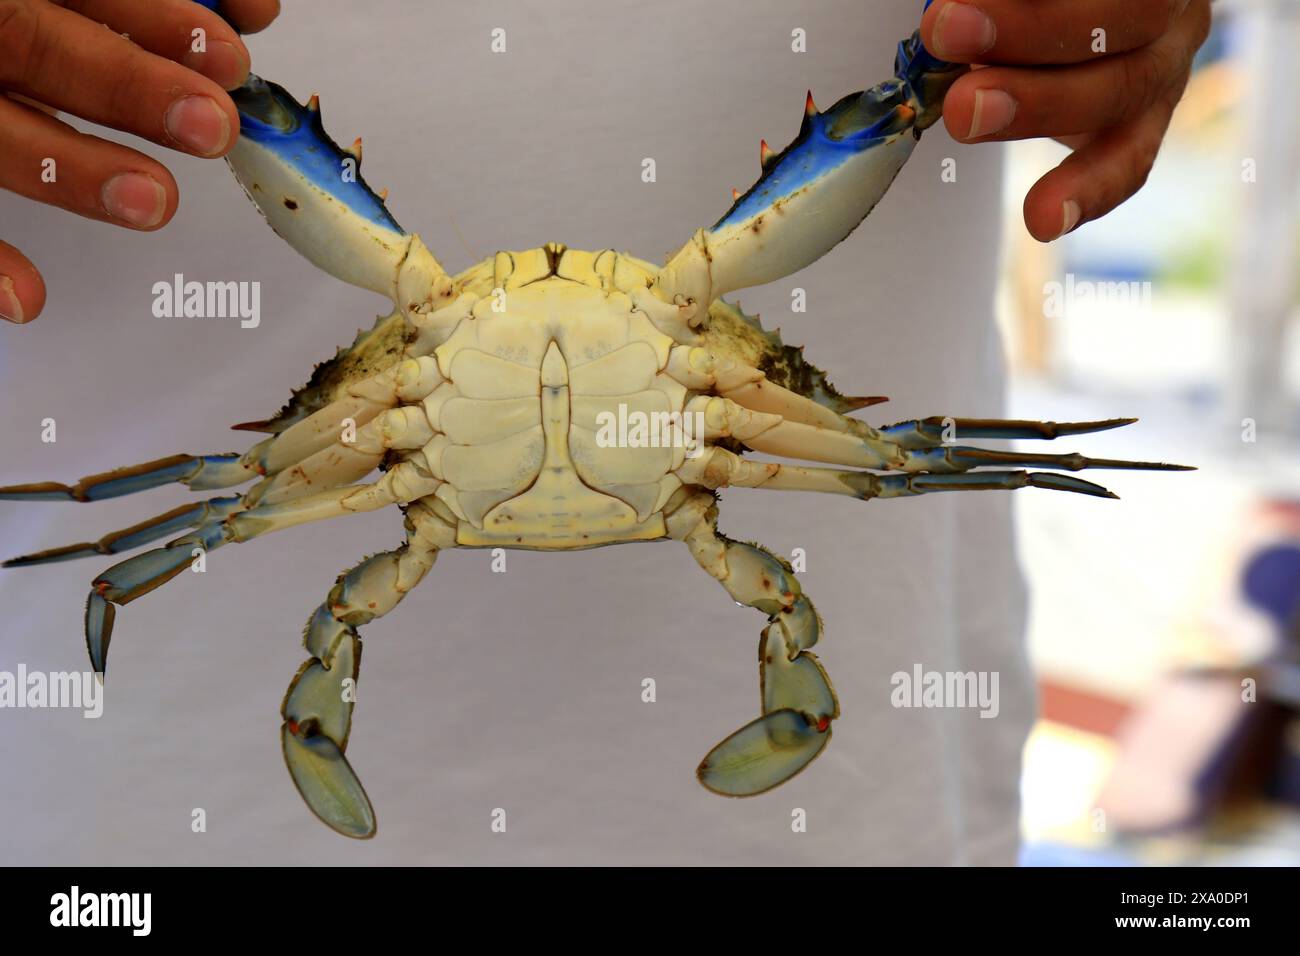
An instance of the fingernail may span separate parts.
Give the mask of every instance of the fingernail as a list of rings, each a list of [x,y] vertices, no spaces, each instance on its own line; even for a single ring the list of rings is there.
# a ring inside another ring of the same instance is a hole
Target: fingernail
[[[996,29],[992,20],[977,7],[966,2],[948,2],[943,7],[936,23],[932,39],[936,49],[932,51],[939,56],[968,56],[981,53],[992,47],[996,38]]]
[[[1018,107],[1017,101],[1004,91],[996,89],[982,89],[976,91],[971,126],[967,138],[973,139],[998,133],[1005,129],[1011,124]]]
[[[162,185],[146,174],[135,172],[117,174],[103,185],[101,196],[104,209],[112,217],[123,221],[138,228],[150,228],[161,222],[165,211],[166,193]]]
[[[0,276],[0,319],[17,324],[21,324],[25,321],[22,306],[15,293],[13,280],[6,276]]]
[[[1063,221],[1062,228],[1057,238],[1064,236],[1073,230],[1079,222],[1081,215],[1081,209],[1079,204],[1073,200],[1068,200],[1063,203]]]
[[[178,100],[168,108],[165,119],[166,131],[174,140],[199,155],[209,156],[219,154],[228,143],[230,132],[229,121],[224,111],[209,96],[191,95]]]
[[[236,88],[243,84],[249,74],[249,63],[243,51],[233,43],[217,40],[208,40],[205,52],[191,51],[183,58],[184,65],[213,80],[227,90]]]

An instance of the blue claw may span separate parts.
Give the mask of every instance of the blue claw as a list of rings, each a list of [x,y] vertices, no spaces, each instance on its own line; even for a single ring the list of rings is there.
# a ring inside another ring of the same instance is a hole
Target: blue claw
[[[818,112],[809,93],[799,136],[778,154],[769,154],[764,143],[762,176],[711,229],[716,231],[752,220],[804,190],[813,188],[859,154],[886,146],[908,132],[912,141],[941,117],[944,94],[969,67],[940,60],[925,49],[917,32],[899,44],[895,64],[895,76],[865,91],[847,95],[825,112]],[[879,191],[853,223],[865,217],[911,151],[907,142],[897,149],[898,157],[884,164]]]
[[[899,47],[895,75],[867,90],[846,96],[825,112],[818,111],[809,93],[799,134],[782,152],[773,154],[764,141],[761,147],[762,176],[713,226],[704,230],[672,258],[656,279],[656,287],[664,298],[703,301],[792,274],[822,257],[856,228],[883,197],[917,145],[921,132],[940,118],[944,94],[968,67],[940,61],[926,53],[916,33]]]
[[[399,272],[412,249],[413,240],[390,215],[381,197],[375,194],[360,176],[361,140],[343,150],[324,130],[316,96],[303,106],[281,87],[250,74],[245,84],[231,95],[240,113],[241,135],[227,159],[236,177],[277,234],[320,269],[344,281],[397,299]]]
[[[401,235],[406,233],[387,210],[381,198],[372,191],[359,174],[360,156],[340,148],[324,129],[318,103],[314,97],[304,107],[279,85],[250,74],[244,85],[230,94],[239,111],[241,136],[265,148],[309,182],[370,223]],[[349,169],[354,175],[343,174]]]

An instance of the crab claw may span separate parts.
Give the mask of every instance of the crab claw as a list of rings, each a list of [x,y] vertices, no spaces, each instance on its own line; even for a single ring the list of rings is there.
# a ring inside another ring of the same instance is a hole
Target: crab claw
[[[696,774],[702,785],[711,791],[726,796],[748,796],[760,794],[782,783],[802,770],[821,753],[831,736],[829,719],[812,725],[796,710],[787,708],[768,713],[739,729],[714,747],[700,764]]]
[[[319,109],[300,104],[281,87],[251,74],[243,86],[231,94],[240,114],[240,138],[227,159],[245,191],[281,237],[319,268],[350,283],[393,297],[397,272],[412,241],[360,175],[360,150],[343,150],[324,130]]]
[[[807,267],[847,237],[880,201],[913,151],[922,131],[940,119],[944,94],[969,67],[936,59],[926,51],[917,32],[898,46],[894,76],[865,91],[850,94],[820,113],[808,96],[798,137],[778,153],[763,150],[762,176],[712,227],[701,230],[662,269],[656,284],[661,299],[680,303],[707,303],[730,292],[771,282]]]

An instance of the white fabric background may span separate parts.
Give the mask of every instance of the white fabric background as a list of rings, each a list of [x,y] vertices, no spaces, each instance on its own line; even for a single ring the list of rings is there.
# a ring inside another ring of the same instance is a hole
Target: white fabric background
[[[331,834],[305,809],[280,762],[277,705],[302,659],[301,626],[341,570],[402,540],[397,510],[292,531],[213,553],[206,575],[185,575],[119,612],[102,720],[67,711],[0,710],[0,862],[38,864],[262,863],[293,864],[443,863],[1004,864],[1014,860],[1019,752],[1035,706],[1022,640],[1024,593],[1012,553],[1008,495],[976,494],[881,502],[740,490],[724,495],[723,531],[809,556],[802,582],[827,622],[821,653],[844,709],[826,753],[795,781],[754,800],[723,800],[696,784],[693,767],[718,739],[756,716],[758,612],[737,607],[675,542],[556,555],[511,552],[506,574],[492,574],[487,551],[446,552],[421,587],[389,616],[363,629],[366,648],[350,755],[378,810],[379,836],[364,845]],[[760,135],[779,148],[796,133],[806,87],[824,105],[889,75],[895,45],[918,22],[920,2],[726,2],[442,4],[291,1],[273,29],[249,40],[256,71],[303,97],[318,89],[327,126],[341,143],[365,136],[367,179],[453,272],[494,251],[558,240],[579,248],[617,247],[659,262],[757,176]],[[384,303],[316,272],[267,229],[221,164],[170,156],[183,192],[178,218],[158,235],[135,235],[0,195],[0,231],[43,267],[51,291],[46,315],[30,327],[0,329],[0,482],[65,479],[169,453],[242,450],[247,437],[226,426],[266,416]],[[798,276],[740,296],[852,394],[890,394],[892,404],[868,410],[875,423],[931,414],[997,415],[1002,365],[992,315],[1000,170],[997,150],[957,147],[940,128],[929,134],[883,204],[852,238]],[[83,670],[82,613],[88,583],[112,558],[0,573],[0,669]],[[8,555],[93,537],[188,500],[182,488],[94,505],[0,503],[0,548]],[[154,319],[149,288],[178,272],[197,280],[261,280],[263,323],[253,331],[232,320]],[[891,708],[890,674],[925,668],[999,671],[1002,714]],[[808,289],[808,314],[789,313],[792,287]],[[489,30],[507,29],[508,53],[489,53]],[[940,183],[939,162],[957,157],[958,182]],[[790,52],[792,28],[807,29],[809,53]],[[58,443],[41,444],[40,421],[57,419]],[[640,702],[642,678],[658,680],[658,703]],[[658,183],[639,181],[645,156],[657,159]],[[790,832],[794,807],[808,811],[808,833]],[[208,832],[190,832],[192,808],[206,809]],[[495,807],[508,811],[506,834],[488,828]]]

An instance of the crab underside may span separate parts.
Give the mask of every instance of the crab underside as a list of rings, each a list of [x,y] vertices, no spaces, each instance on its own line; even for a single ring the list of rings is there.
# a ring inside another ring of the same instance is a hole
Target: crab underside
[[[1105,488],[1062,472],[1093,468],[1175,469],[1181,466],[980,449],[970,439],[1049,439],[1128,425],[1132,419],[1067,424],[933,417],[874,428],[848,414],[884,399],[842,397],[801,354],[720,297],[797,272],[845,238],[882,197],[962,69],[933,59],[914,36],[899,47],[895,76],[820,113],[809,101],[799,136],[780,154],[763,149],[763,176],[713,227],[699,230],[663,268],[612,250],[585,252],[555,244],[497,256],[449,276],[416,235],[404,232],[359,175],[360,143],[344,151],[324,131],[315,97],[303,107],[282,89],[253,76],[238,94],[242,139],[229,159],[239,181],[281,237],[337,278],[388,295],[396,308],[315,373],[274,418],[236,427],[270,434],[243,454],[180,455],[83,479],[72,486],[44,483],[0,488],[0,499],[95,501],[179,481],[198,491],[255,483],[241,494],[212,497],[94,541],[12,559],[7,567],[123,552],[174,534],[170,543],[126,559],[95,579],[86,609],[86,640],[95,671],[103,673],[116,610],[189,567],[195,547],[205,552],[295,525],[395,505],[405,514],[406,541],[344,572],[306,625],[307,659],[283,698],[281,738],[287,766],[306,803],[327,825],[350,837],[371,837],[377,824],[369,800],[345,757],[361,646],[357,628],[390,611],[428,572],[439,552],[456,546],[563,550],[665,538],[678,539],[735,600],[766,615],[759,656],[762,714],[714,746],[697,771],[706,788],[732,797],[761,793],[794,776],[823,751],[840,708],[814,647],[822,622],[785,561],[758,545],[735,541],[717,532],[716,490],[726,487],[825,492],[863,499],[905,497],[943,491],[1034,487],[1114,498]],[[749,450],[817,465],[760,462],[744,457]]]

